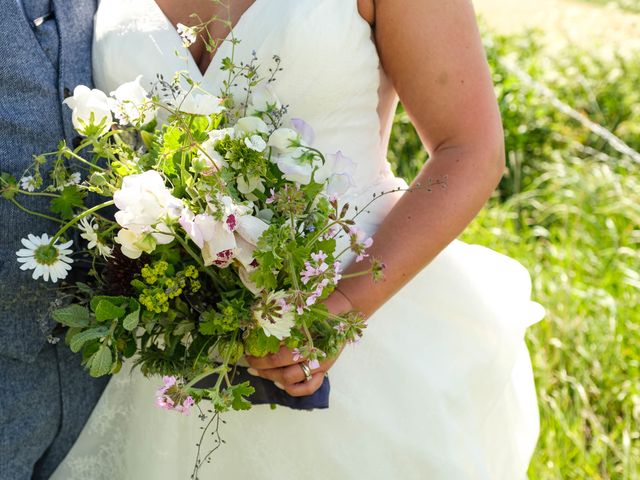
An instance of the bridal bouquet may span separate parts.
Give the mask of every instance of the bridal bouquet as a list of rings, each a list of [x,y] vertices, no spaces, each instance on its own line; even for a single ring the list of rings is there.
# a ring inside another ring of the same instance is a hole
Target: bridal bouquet
[[[236,101],[227,91],[218,97],[204,91],[183,73],[168,82],[160,76],[149,93],[142,87],[140,77],[109,94],[80,85],[65,102],[72,110],[73,124],[83,139],[75,149],[61,141],[58,151],[36,156],[34,164],[20,180],[2,173],[2,197],[20,207],[21,196],[40,196],[50,199],[49,212],[33,212],[61,225],[57,232],[28,234],[16,256],[23,270],[32,270],[34,279],[64,284],[51,313],[55,320],[68,328],[65,341],[74,352],[79,352],[92,377],[119,373],[125,359],[131,359],[145,375],[164,376],[156,401],[160,407],[185,413],[206,397],[217,412],[250,408],[251,383],[234,383],[234,370],[244,355],[265,356],[286,346],[311,364],[338,353],[346,343],[358,340],[366,324],[356,312],[334,316],[322,303],[342,277],[342,256],[350,250],[361,261],[372,241],[356,228],[348,205],[339,205],[337,198],[351,188],[354,164],[340,152],[326,154],[313,147],[314,131],[300,118],[284,124],[287,109],[269,91],[270,79],[260,82],[249,64],[239,75],[231,64],[229,74],[247,79],[244,101]],[[359,274],[382,275],[382,265],[372,258]],[[197,389],[198,380],[217,373],[215,386]],[[342,234],[349,245],[338,251],[336,239]]]

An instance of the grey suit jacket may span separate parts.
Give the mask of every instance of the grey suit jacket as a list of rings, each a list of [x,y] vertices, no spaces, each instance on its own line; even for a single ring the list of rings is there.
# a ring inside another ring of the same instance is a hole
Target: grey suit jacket
[[[64,138],[72,145],[77,134],[72,127],[69,109],[61,103],[77,84],[91,85],[91,42],[96,0],[24,0],[24,10],[16,0],[0,0],[0,133],[0,170],[7,171],[20,178],[31,162],[33,155],[56,150],[58,142]],[[31,362],[45,343],[47,334],[52,325],[49,314],[49,304],[55,296],[55,288],[52,284],[32,280],[29,272],[21,272],[14,253],[21,247],[20,240],[28,234],[55,233],[56,225],[23,212],[3,199],[0,203],[0,355]],[[37,28],[30,25],[36,10],[42,8],[48,11],[50,2],[55,16]],[[46,211],[47,204],[33,199],[24,202],[30,209]]]

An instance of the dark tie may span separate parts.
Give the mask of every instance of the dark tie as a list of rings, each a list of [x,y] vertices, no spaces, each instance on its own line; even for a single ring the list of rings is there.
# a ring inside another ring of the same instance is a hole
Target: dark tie
[[[58,63],[59,43],[58,31],[51,0],[22,0],[24,10],[27,18],[43,51],[53,66],[57,68]]]

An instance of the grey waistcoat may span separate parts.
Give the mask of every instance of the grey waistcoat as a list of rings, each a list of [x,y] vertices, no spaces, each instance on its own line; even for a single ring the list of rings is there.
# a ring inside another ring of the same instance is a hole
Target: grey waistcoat
[[[91,85],[91,48],[93,21],[96,5],[96,0],[24,0],[24,9],[14,0],[0,0],[0,170],[10,172],[19,179],[32,161],[32,155],[56,150],[57,144],[63,137],[72,145],[76,136],[71,123],[70,110],[61,102],[79,84]],[[0,200],[0,354],[30,362],[44,345],[51,322],[48,313],[51,301],[55,296],[55,287],[50,283],[31,280],[31,272],[21,272],[14,253],[21,247],[20,240],[28,234],[55,233],[55,224],[23,212],[5,200]],[[25,201],[22,196],[23,203],[31,209],[46,212],[47,204],[36,200]],[[55,15],[38,27],[31,27],[30,21],[50,11]]]

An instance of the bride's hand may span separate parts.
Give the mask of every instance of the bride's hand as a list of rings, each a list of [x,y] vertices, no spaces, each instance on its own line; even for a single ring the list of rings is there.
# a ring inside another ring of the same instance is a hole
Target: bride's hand
[[[252,375],[272,380],[278,388],[285,390],[291,396],[298,397],[311,395],[321,387],[325,375],[337,360],[338,356],[320,362],[319,367],[311,369],[312,379],[306,382],[304,371],[300,364],[307,360],[294,360],[294,353],[290,348],[282,347],[279,352],[262,358],[247,356],[247,361],[251,367],[248,371]],[[346,297],[336,289],[324,302],[330,312],[336,314],[344,313],[352,309],[351,305]]]

